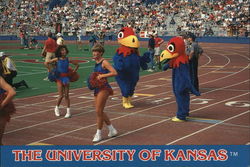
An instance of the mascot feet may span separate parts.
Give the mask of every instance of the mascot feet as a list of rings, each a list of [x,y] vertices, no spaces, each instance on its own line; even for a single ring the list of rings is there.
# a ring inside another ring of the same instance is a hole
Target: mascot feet
[[[135,107],[130,103],[132,102],[132,98],[130,97],[128,97],[128,106],[131,108]]]
[[[172,118],[171,121],[176,122],[185,122],[187,120],[182,120],[178,118],[176,116]]]
[[[123,99],[122,104],[125,109],[129,109],[135,107],[129,102],[131,102],[131,98],[129,98],[123,97]]]

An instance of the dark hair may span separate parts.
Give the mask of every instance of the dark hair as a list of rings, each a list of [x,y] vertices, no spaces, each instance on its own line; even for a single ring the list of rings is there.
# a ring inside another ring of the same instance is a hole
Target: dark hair
[[[195,34],[189,32],[187,36],[189,36],[187,37],[192,39],[192,41],[195,41],[196,37]]]
[[[52,33],[50,32],[48,32],[47,36],[51,38],[52,37]]]
[[[55,56],[58,57],[58,58],[62,56],[61,54],[61,50],[64,48],[65,48],[67,55],[69,52],[69,51],[66,45],[59,45],[55,52]]]

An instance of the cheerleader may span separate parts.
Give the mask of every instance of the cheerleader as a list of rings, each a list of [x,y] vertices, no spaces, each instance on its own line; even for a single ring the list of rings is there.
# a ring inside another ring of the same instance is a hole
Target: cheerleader
[[[0,145],[4,145],[2,143],[2,138],[5,130],[6,124],[6,123],[10,121],[10,117],[15,111],[16,110],[14,105],[12,101],[12,100],[16,93],[12,87],[0,76]],[[0,72],[2,76],[2,63],[0,66]],[[0,62],[1,64],[1,60]]]
[[[79,66],[77,62],[69,59],[67,56],[67,55],[69,52],[66,46],[64,45],[59,45],[55,53],[56,57],[57,58],[54,58],[45,63],[46,65],[47,66],[52,63],[56,63],[57,64],[56,69],[57,74],[58,72],[58,78],[57,76],[56,81],[59,97],[58,95],[57,103],[54,110],[56,116],[60,116],[60,112],[59,107],[64,96],[66,102],[67,110],[65,117],[66,118],[70,118],[71,116],[70,108],[69,89],[69,84],[71,77],[71,73],[74,74],[78,70]],[[71,63],[76,66],[72,73],[69,67],[69,63]]]
[[[110,95],[113,95],[113,91],[107,80],[108,77],[112,77],[117,75],[116,71],[109,62],[102,57],[105,51],[102,45],[100,44],[96,44],[92,49],[93,58],[96,62],[94,69],[94,71],[90,76],[88,81],[89,85],[88,85],[91,90],[94,90],[95,104],[96,113],[97,119],[97,130],[95,136],[94,134],[93,142],[98,142],[102,140],[101,129],[102,131],[103,126],[103,122],[105,122],[108,127],[109,130],[108,137],[112,137],[116,136],[118,132],[117,131],[112,125],[110,120],[106,113],[104,113],[104,108],[107,100]]]

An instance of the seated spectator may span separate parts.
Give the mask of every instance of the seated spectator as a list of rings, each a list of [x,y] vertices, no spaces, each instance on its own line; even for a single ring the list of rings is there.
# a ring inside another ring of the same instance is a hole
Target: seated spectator
[[[17,70],[15,65],[13,61],[13,60],[10,59],[4,52],[0,52],[0,57],[3,70],[3,77],[8,84],[17,89],[18,88],[22,86],[25,86],[27,89],[28,87],[27,83],[23,80],[17,83],[13,83],[13,78],[17,76]]]

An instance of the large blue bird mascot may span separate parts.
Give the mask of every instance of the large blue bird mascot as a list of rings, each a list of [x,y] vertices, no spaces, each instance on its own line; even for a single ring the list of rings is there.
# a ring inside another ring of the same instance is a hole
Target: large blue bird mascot
[[[120,88],[122,96],[122,106],[126,109],[132,108],[134,107],[131,103],[132,99],[131,99],[134,93],[136,85],[139,79],[139,75],[140,67],[144,70],[148,69],[147,68],[147,63],[150,62],[149,53],[146,52],[143,56],[140,56],[138,50],[139,46],[139,42],[132,28],[128,27],[124,27],[119,31],[118,36],[118,42],[120,46],[116,51],[116,53],[113,58],[114,66],[118,73],[117,77],[116,75],[116,80]]]
[[[178,107],[176,116],[172,118],[172,121],[179,122],[183,122],[185,121],[187,116],[189,116],[190,96],[190,92],[196,95],[196,96],[200,96],[200,94],[194,87],[191,82],[189,71],[188,57],[185,52],[185,47],[184,40],[180,37],[173,37],[168,42],[166,50],[163,51],[160,56],[160,60],[164,65],[163,69],[165,72],[168,68],[172,68],[172,81],[173,91],[176,98],[177,106]]]

